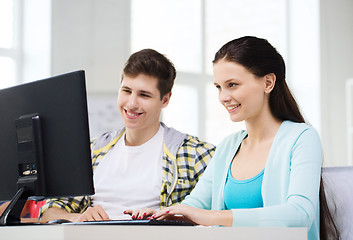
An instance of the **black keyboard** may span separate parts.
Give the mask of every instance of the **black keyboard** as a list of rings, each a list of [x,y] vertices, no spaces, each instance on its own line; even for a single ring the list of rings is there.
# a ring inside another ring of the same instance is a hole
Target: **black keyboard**
[[[169,226],[194,226],[194,224],[185,221],[177,220],[160,220],[152,219],[146,220],[148,219],[145,219],[141,220],[116,220],[96,221],[89,221],[73,223],[64,223],[64,224],[85,225],[150,225]]]

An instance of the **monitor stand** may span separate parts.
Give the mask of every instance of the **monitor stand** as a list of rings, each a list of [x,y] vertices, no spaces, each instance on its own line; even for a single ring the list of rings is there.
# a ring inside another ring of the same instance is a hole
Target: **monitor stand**
[[[20,216],[23,208],[29,196],[29,191],[26,190],[26,187],[21,187],[17,192],[7,207],[4,211],[0,218],[0,226],[13,225],[20,225],[21,221]]]

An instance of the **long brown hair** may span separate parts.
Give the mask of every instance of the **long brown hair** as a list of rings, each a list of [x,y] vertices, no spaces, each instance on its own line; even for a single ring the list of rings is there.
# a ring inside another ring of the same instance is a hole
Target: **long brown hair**
[[[304,118],[301,113],[297,103],[290,90],[285,80],[285,63],[282,57],[278,52],[267,40],[250,36],[245,36],[231,41],[225,44],[215,55],[213,63],[215,63],[222,59],[240,64],[257,77],[262,77],[271,73],[275,74],[276,78],[275,86],[270,94],[269,103],[272,114],[277,118],[281,120],[289,120],[294,122],[303,123],[305,122]],[[320,239],[340,239],[338,230],[327,204],[322,175],[321,176],[319,195],[320,201]]]

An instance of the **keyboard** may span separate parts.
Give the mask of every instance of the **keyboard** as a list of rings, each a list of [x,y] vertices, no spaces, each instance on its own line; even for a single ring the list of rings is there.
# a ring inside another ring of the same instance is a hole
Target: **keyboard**
[[[145,219],[141,220],[133,220],[129,219],[131,220],[116,220],[96,221],[90,221],[71,223],[64,223],[62,224],[79,225],[149,225],[168,226],[194,226],[194,224],[185,221],[177,220],[166,220],[148,219],[150,220]]]

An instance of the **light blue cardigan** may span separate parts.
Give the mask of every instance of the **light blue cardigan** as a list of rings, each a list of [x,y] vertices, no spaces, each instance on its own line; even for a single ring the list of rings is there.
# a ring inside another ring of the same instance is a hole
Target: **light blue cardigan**
[[[319,239],[319,190],[321,170],[322,152],[320,139],[318,134],[315,129],[303,123],[296,123],[289,121],[284,121],[281,125],[274,139],[265,167],[262,188],[262,194],[264,207],[252,209],[232,209],[233,213],[233,226],[276,227],[308,227],[308,240],[314,240]],[[248,135],[244,130],[226,137],[218,146],[211,162],[203,175],[192,192],[182,203],[191,206],[204,209],[221,210],[225,209],[223,194],[224,187],[227,174],[230,164],[242,141]]]

